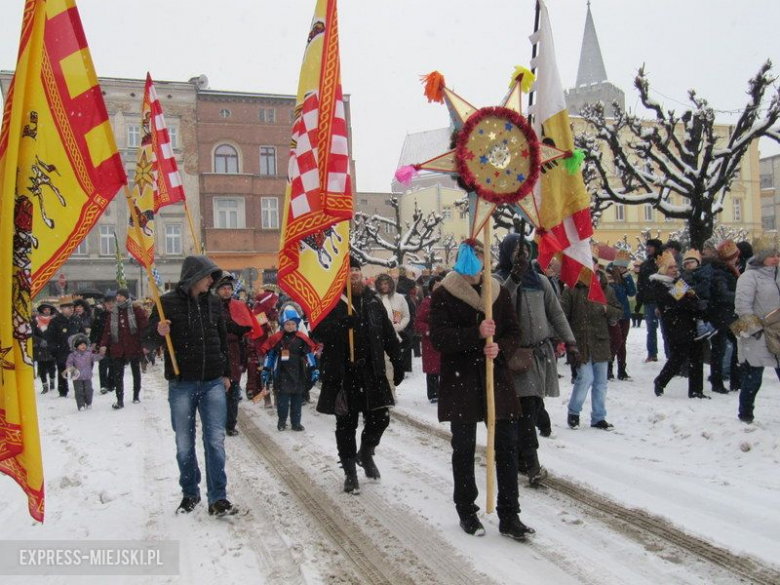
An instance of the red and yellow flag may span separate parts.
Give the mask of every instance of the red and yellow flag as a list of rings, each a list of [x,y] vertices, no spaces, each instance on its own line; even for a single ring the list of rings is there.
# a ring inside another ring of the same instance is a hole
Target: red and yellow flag
[[[162,108],[150,74],[147,73],[141,116],[141,143],[138,148],[135,178],[131,197],[127,204],[135,207],[135,213],[130,212],[126,246],[129,252],[144,266],[151,266],[154,262],[155,231],[154,224],[155,216],[161,207],[185,200],[185,196]],[[135,230],[134,217],[138,217],[140,229]]]
[[[0,470],[14,478],[27,493],[31,517],[42,522],[44,515],[43,473],[33,378],[30,331],[32,297],[43,288],[90,230],[126,180],[74,0],[29,0],[25,3],[17,68],[7,96],[0,140]]]
[[[553,255],[560,252],[562,261],[561,278],[568,286],[574,286],[584,269],[592,274],[591,238],[593,229],[590,213],[590,200],[580,171],[572,172],[558,161],[544,171],[534,193],[535,205],[538,214],[537,231],[539,238],[539,263],[546,268]],[[535,103],[530,110],[534,117],[534,129],[543,141],[562,150],[574,152],[574,140],[555,55],[555,50],[548,12],[544,0],[539,0],[540,16],[539,30],[531,37],[532,42],[538,43],[538,52],[532,64],[536,68]],[[591,300],[606,302],[597,278],[591,278],[589,296]]]
[[[341,87],[337,13],[336,0],[318,0],[309,33],[299,81],[285,199],[278,277],[281,288],[297,301],[308,315],[313,328],[338,302],[346,282],[349,270],[349,222],[353,212],[348,143],[348,133]]]

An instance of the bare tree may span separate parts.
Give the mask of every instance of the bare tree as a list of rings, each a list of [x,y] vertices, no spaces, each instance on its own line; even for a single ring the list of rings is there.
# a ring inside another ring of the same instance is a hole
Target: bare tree
[[[595,135],[587,133],[577,136],[577,146],[586,151],[586,158],[596,169],[590,187],[597,200],[630,204],[651,204],[665,216],[685,220],[689,230],[691,245],[698,248],[712,235],[715,217],[723,210],[724,200],[739,171],[741,162],[753,141],[765,136],[780,143],[780,127],[776,127],[780,114],[780,90],[772,89],[771,62],[767,61],[748,83],[748,103],[726,137],[718,136],[715,127],[715,112],[706,100],[698,97],[694,90],[688,91],[692,108],[678,116],[674,110],[666,110],[650,96],[650,85],[643,66],[639,70],[635,82],[642,104],[656,116],[651,123],[625,111],[613,102],[614,119],[607,119],[603,102],[583,107],[580,113],[595,131]],[[609,171],[600,148],[603,143],[614,159],[615,173]],[[766,90],[773,91],[768,105],[763,106]],[[669,198],[675,194],[683,201],[675,204]],[[617,188],[610,183],[616,178],[621,187]]]
[[[370,215],[360,212],[356,213],[350,240],[353,253],[362,263],[380,265],[390,268],[402,265],[407,255],[415,263],[424,263],[419,252],[423,252],[441,239],[441,231],[436,229],[442,222],[442,216],[434,211],[425,216],[415,201],[412,220],[404,224],[401,219],[400,204],[397,196],[392,195],[389,202],[394,211],[394,218],[377,215]],[[387,259],[374,256],[370,253],[372,249],[390,250],[391,254]]]

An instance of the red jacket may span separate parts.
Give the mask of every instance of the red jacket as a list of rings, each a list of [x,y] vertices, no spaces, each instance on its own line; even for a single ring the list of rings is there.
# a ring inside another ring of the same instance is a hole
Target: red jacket
[[[141,337],[147,326],[148,319],[146,313],[142,308],[133,305],[132,309],[135,315],[136,327],[136,333],[131,333],[127,317],[127,309],[118,309],[118,342],[113,342],[111,336],[111,326],[112,314],[107,314],[99,347],[107,347],[109,357],[125,359],[139,359],[144,356],[141,343]]]
[[[440,354],[433,346],[430,340],[430,329],[428,320],[431,302],[431,297],[427,296],[422,302],[417,310],[415,321],[415,330],[421,335],[422,341],[422,360],[423,372],[427,374],[440,374]]]

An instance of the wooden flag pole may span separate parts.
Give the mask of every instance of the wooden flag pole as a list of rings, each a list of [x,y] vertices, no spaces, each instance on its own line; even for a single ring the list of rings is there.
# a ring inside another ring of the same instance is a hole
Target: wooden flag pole
[[[486,359],[487,442],[486,481],[486,513],[490,514],[495,511],[495,407],[494,384],[494,361],[491,357]],[[492,265],[490,247],[490,238],[492,219],[492,215],[488,215],[484,228],[483,244],[484,248],[483,259],[483,295],[485,299],[485,320],[492,320],[493,316],[492,305],[492,276],[491,269]],[[486,343],[493,343],[494,337],[490,336],[486,339]]]
[[[197,235],[192,217],[188,207],[186,199],[184,201],[184,206],[185,212],[187,216],[189,224],[194,245],[194,249],[196,255],[201,253],[201,248],[198,236]]]
[[[139,245],[143,246],[143,236],[140,227],[139,218],[133,202],[131,193],[127,184],[124,184],[124,191],[130,212],[132,216],[135,234]],[[166,321],[156,282],[150,265],[145,265],[148,279],[153,295],[160,319],[160,321]],[[179,369],[171,339],[169,334],[165,336],[168,351],[175,375],[179,375]]]

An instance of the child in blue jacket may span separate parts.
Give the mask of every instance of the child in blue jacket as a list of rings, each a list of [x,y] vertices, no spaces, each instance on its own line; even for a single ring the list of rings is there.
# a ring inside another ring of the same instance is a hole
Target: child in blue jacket
[[[297,330],[302,319],[295,309],[288,306],[283,312],[280,318],[282,330],[274,334],[262,345],[261,352],[266,355],[263,370],[263,382],[266,387],[272,376],[277,394],[278,431],[283,431],[286,427],[289,412],[292,431],[305,431],[301,423],[301,411],[303,398],[310,385],[319,378],[315,357],[316,345],[308,336]]]

